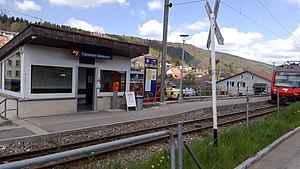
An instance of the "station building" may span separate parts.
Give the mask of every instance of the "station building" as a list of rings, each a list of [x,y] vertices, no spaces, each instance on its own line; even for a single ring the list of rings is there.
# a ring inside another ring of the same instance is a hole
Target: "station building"
[[[18,100],[18,117],[27,117],[51,115],[74,113],[80,111],[95,111],[111,109],[111,98],[113,94],[113,85],[118,92],[118,96],[122,97],[125,91],[129,91],[130,83],[130,63],[132,58],[148,54],[149,50],[148,46],[120,41],[113,39],[89,35],[52,28],[39,25],[29,25],[25,30],[20,33],[0,49],[0,101],[6,98],[14,98]],[[7,112],[7,116],[17,116],[12,112]],[[10,106],[17,106],[11,102],[6,109]],[[0,104],[2,111],[4,106]]]

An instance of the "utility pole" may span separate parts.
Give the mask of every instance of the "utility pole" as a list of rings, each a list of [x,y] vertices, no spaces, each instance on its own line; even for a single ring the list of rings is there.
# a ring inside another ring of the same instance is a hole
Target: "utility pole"
[[[273,65],[272,66],[273,72],[275,68],[275,63],[277,62],[272,62]]]
[[[173,7],[172,6],[172,3],[169,3],[169,0],[165,0],[164,9],[164,17],[163,30],[163,34],[162,51],[161,73],[161,77],[160,94],[160,101],[163,105],[164,103],[165,85],[165,79],[166,69],[165,71],[166,64],[167,46],[167,38],[168,22],[169,8]]]

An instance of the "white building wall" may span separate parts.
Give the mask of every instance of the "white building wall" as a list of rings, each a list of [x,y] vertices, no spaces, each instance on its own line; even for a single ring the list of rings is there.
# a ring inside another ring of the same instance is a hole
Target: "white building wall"
[[[129,92],[130,80],[130,58],[119,56],[113,56],[113,60],[96,59],[95,65],[91,64],[83,64],[79,63],[79,58],[71,55],[71,50],[33,45],[28,45],[28,44],[18,48],[10,54],[7,58],[11,57],[15,53],[19,52],[21,57],[21,87],[20,92],[14,92],[0,89],[0,92],[9,96],[14,96],[18,98],[22,98],[19,105],[20,114],[19,112],[19,117],[28,117],[46,115],[73,113],[77,111],[77,102],[76,98],[78,83],[77,81],[78,77],[78,67],[88,67],[95,68],[95,82],[94,86],[96,87],[96,81],[100,76],[100,71],[103,70],[126,71],[126,86],[125,90]],[[72,93],[58,93],[36,94],[31,94],[31,65],[38,65],[60,67],[67,67],[72,68]],[[101,99],[110,101],[109,97],[113,96],[113,92],[108,92],[100,93],[100,96],[108,96],[103,98],[96,98],[96,89],[95,92],[95,106],[97,110],[108,108],[111,106],[103,107],[101,105]],[[2,66],[1,74],[4,78],[4,66]],[[118,92],[119,96],[123,96],[123,92]],[[4,59],[0,62],[2,63],[7,59]],[[3,80],[2,82],[2,88],[4,88]],[[60,107],[56,105],[60,103]],[[83,83],[78,85],[84,85]],[[32,109],[34,104],[34,110]],[[55,109],[52,109],[54,105]]]
[[[63,49],[48,47],[29,45],[24,46],[25,61],[24,66],[25,70],[24,73],[26,81],[25,88],[25,98],[31,98],[29,99],[40,98],[70,98],[75,97],[76,92],[75,90],[77,85],[76,79],[78,78],[77,71],[77,66],[90,67],[96,67],[98,71],[94,74],[97,76],[96,79],[100,78],[100,71],[105,70],[126,71],[126,91],[129,91],[130,81],[130,58],[117,56],[113,56],[113,60],[96,59],[95,65],[89,64],[80,64],[79,59],[72,55],[71,56],[71,51],[67,49]],[[30,94],[31,84],[31,65],[41,65],[50,66],[65,67],[69,67],[73,68],[73,72],[72,93],[66,94]],[[99,94],[101,96],[112,96],[112,92],[107,92]],[[123,92],[120,92],[119,95],[123,96]]]
[[[24,90],[25,98],[35,99],[36,98],[68,98],[75,97],[75,90],[77,75],[76,65],[78,65],[78,59],[74,56],[72,56],[70,50],[55,48],[39,46],[29,45],[25,45],[24,48],[24,64],[25,72],[23,73],[25,77],[25,88]],[[31,65],[42,65],[46,66],[67,67],[72,68],[72,93],[52,94],[31,94]]]
[[[130,85],[130,69],[131,59],[126,57],[114,56],[113,55],[113,60],[105,60],[97,59],[96,62],[96,66],[99,67],[99,73],[98,71],[99,77],[96,78],[102,79],[100,77],[100,71],[103,70],[107,70],[122,71],[126,71],[126,86],[125,90],[128,91],[129,91]],[[111,92],[103,92],[105,93],[100,93],[100,96],[111,96],[114,94]],[[123,92],[119,92],[118,94],[119,96],[123,96],[124,93]]]
[[[250,72],[246,72],[239,75],[235,76],[219,82],[217,82],[217,87],[218,91],[226,91],[228,95],[238,95],[239,92],[241,94],[246,96],[247,90],[249,94],[254,94],[253,84],[256,83],[265,83],[266,85],[267,90],[270,90],[271,85],[271,81],[265,79],[258,76],[254,74],[248,73]],[[245,87],[239,86],[239,87],[237,86],[238,82],[245,82]],[[234,86],[231,86],[229,83],[229,86],[227,86],[227,82],[234,82]]]

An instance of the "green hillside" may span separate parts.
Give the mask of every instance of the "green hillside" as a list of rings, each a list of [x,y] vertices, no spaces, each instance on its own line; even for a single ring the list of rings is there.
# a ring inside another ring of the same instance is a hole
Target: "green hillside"
[[[272,66],[264,63],[251,60],[243,58],[233,55],[225,53],[216,52],[216,58],[219,62],[220,69],[222,72],[234,74],[244,71],[258,71],[265,72],[271,75],[272,71]],[[185,64],[189,65],[193,67],[198,67],[202,69],[208,69],[210,65],[210,59],[211,55],[210,51],[199,48],[189,44],[184,44],[185,56]],[[115,35],[108,35],[114,38],[119,40],[126,41],[136,43],[140,43],[145,44],[150,46],[150,55],[159,57],[160,58],[162,54],[162,42],[160,41],[144,39],[135,37],[131,37]],[[166,62],[175,65],[177,61],[181,62],[182,50],[183,44],[177,43],[168,43],[167,54]],[[141,61],[142,63],[142,58]]]

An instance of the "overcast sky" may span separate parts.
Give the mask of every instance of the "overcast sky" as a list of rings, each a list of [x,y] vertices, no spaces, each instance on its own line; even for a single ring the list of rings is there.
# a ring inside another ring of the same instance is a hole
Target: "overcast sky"
[[[228,53],[253,60],[261,61],[270,64],[274,63],[281,64],[286,61],[291,61],[300,60],[300,20],[300,0],[221,0],[217,21],[224,39],[224,46],[216,45],[217,51]],[[66,0],[0,0],[0,11],[10,16],[19,16],[34,22],[43,20],[58,24],[64,24],[74,27],[90,31],[122,35],[161,40],[163,29],[163,0]],[[181,34],[188,34],[187,43],[192,44],[198,47],[205,49],[209,27],[209,20],[204,7],[206,0],[170,0],[174,6],[170,8],[169,17],[168,42],[182,42]],[[214,7],[215,0],[209,0],[210,6]]]

